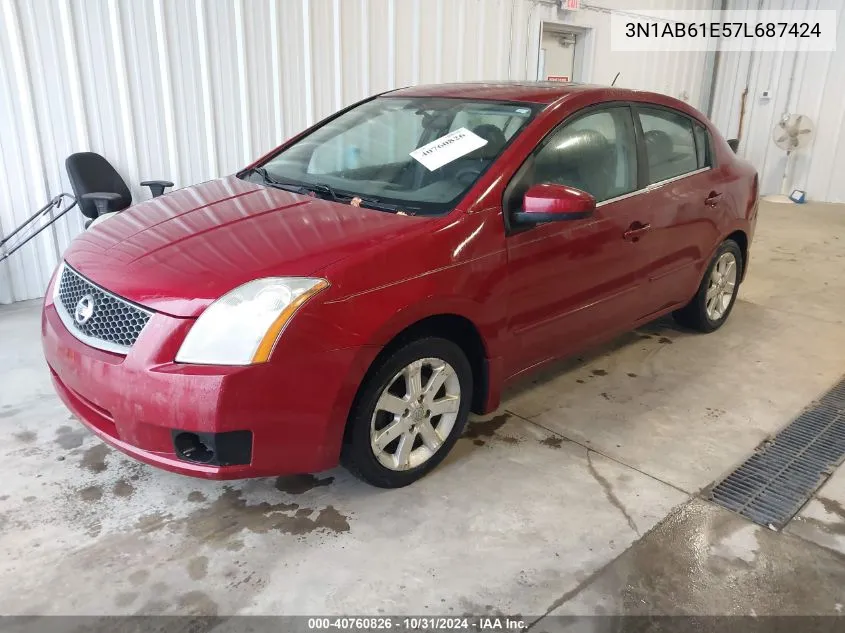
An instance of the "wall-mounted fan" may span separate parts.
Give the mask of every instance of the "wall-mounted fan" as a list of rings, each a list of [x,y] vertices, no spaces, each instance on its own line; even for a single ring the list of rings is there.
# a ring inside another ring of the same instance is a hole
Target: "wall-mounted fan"
[[[799,114],[790,114],[786,113],[774,126],[772,137],[776,146],[786,152],[786,161],[782,178],[780,195],[766,197],[767,200],[775,202],[793,202],[791,183],[794,162],[794,153],[810,145],[814,131],[814,126],[809,117]]]

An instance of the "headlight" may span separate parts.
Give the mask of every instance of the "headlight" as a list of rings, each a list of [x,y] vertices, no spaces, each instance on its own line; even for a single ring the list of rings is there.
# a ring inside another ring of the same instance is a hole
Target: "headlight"
[[[329,285],[326,280],[317,278],[281,278],[258,279],[239,286],[211,304],[201,315],[191,328],[176,356],[176,362],[186,363],[220,365],[246,365],[267,361],[278,337],[296,310],[312,296]]]

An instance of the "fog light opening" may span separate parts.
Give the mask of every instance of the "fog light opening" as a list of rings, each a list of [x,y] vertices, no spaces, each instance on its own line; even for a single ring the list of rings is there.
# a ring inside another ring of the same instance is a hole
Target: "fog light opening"
[[[178,434],[174,438],[174,443],[177,455],[182,459],[193,462],[207,464],[214,460],[214,451],[201,441],[198,435],[193,433],[183,432]]]

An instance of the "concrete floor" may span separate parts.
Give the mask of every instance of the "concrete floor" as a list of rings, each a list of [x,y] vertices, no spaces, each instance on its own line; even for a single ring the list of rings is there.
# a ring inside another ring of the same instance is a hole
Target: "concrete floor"
[[[682,331],[666,319],[583,357],[564,362],[511,391],[498,414],[474,422],[442,467],[410,488],[390,492],[367,487],[340,469],[321,475],[220,483],[188,479],[139,464],[104,446],[77,423],[53,394],[39,349],[37,301],[0,308],[0,457],[0,614],[325,614],[329,613],[522,614],[527,617],[585,614],[717,614],[840,613],[845,600],[845,474],[838,471],[783,533],[770,532],[697,498],[696,493],[726,473],[843,374],[845,342],[845,208],[810,204],[802,206],[763,205],[749,275],[730,320],[719,332],[705,336]],[[536,630],[563,628],[567,620],[544,619]]]

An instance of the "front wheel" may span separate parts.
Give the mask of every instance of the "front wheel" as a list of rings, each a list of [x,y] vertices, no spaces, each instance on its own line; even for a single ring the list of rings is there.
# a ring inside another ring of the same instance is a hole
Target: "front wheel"
[[[449,340],[431,337],[411,342],[381,361],[377,368],[366,378],[349,418],[350,427],[341,457],[343,464],[354,474],[377,487],[396,488],[410,484],[423,476],[439,464],[463,432],[469,413],[472,395],[472,370],[461,348]]]
[[[711,332],[721,327],[728,317],[736,300],[744,263],[741,250],[735,241],[728,239],[720,245],[710,263],[697,292],[689,304],[673,313],[674,318],[682,325],[704,332]]]

